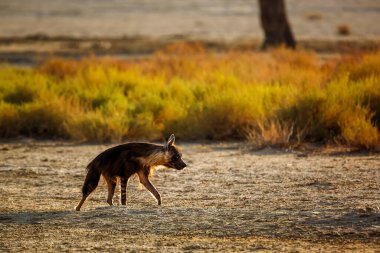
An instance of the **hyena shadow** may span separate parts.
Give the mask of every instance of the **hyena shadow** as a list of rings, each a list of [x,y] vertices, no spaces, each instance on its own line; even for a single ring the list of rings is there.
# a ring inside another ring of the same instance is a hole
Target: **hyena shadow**
[[[0,224],[38,224],[45,223],[51,221],[57,220],[58,221],[66,218],[75,211],[40,211],[42,212],[36,211],[21,211],[23,212],[4,213],[0,214]]]
[[[19,224],[23,225],[27,224],[31,225],[36,224],[54,224],[58,225],[67,224],[67,225],[74,224],[76,225],[85,224],[90,221],[95,223],[99,221],[103,222],[105,221],[109,221],[113,219],[117,219],[126,215],[131,215],[135,213],[140,215],[147,216],[156,214],[157,210],[150,210],[146,209],[142,210],[130,210],[124,206],[106,206],[102,207],[98,207],[84,212],[79,213],[74,210],[50,211],[23,211],[7,213],[0,213],[0,224]]]

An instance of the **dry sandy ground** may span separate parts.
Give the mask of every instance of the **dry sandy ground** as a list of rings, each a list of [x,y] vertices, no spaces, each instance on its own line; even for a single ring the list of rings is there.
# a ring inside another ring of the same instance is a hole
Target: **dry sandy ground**
[[[236,251],[263,252],[272,251],[300,252],[341,251],[380,252],[380,154],[301,154],[272,150],[251,151],[243,144],[182,144],[184,156],[189,165],[183,172],[166,169],[158,170],[153,181],[163,197],[163,205],[159,208],[148,192],[139,185],[137,178],[131,179],[128,189],[127,208],[119,205],[118,195],[114,199],[116,206],[107,207],[105,185],[101,184],[98,189],[85,203],[81,212],[72,210],[80,198],[80,188],[84,178],[86,164],[101,151],[110,146],[102,145],[84,145],[62,142],[24,142],[0,144],[0,252],[47,251],[53,252],[93,250],[99,252],[142,252],[146,251],[177,252],[231,252]]]

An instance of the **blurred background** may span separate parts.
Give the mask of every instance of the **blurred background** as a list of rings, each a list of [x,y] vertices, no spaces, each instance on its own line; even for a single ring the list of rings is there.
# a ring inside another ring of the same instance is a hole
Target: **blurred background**
[[[182,1],[168,0],[157,1],[151,0],[112,0],[108,1],[92,0],[77,1],[71,0],[1,0],[0,5],[0,59],[14,62],[32,61],[30,54],[41,53],[57,53],[62,55],[94,52],[104,54],[132,54],[150,53],[161,46],[174,41],[202,41],[219,49],[232,48],[258,48],[264,38],[264,34],[261,28],[259,1],[255,0],[186,0]],[[373,48],[380,38],[380,16],[380,2],[376,0],[346,0],[324,1],[313,0],[307,1],[285,0],[289,23],[297,41],[301,47],[324,52],[349,51],[353,49]]]
[[[341,144],[368,149],[380,149],[380,92],[378,83],[380,73],[380,1],[372,0],[299,1],[295,0],[131,0],[127,1],[73,0],[0,0],[0,62],[6,63],[0,67],[0,137],[7,138],[22,136],[37,138],[58,138],[91,141],[120,141],[134,139],[160,140],[175,132],[177,137],[189,140],[246,140],[257,146],[274,145],[290,147],[303,143]]]
[[[25,36],[39,34],[49,36],[87,37],[104,37],[147,36],[151,37],[166,36],[181,36],[193,38],[231,39],[242,38],[262,38],[259,20],[259,9],[257,0],[185,0],[181,1],[169,0],[111,0],[107,1],[95,0],[85,0],[81,1],[69,0],[1,0],[0,5],[0,13],[1,17],[0,32],[0,37]],[[336,27],[344,25],[348,27],[349,31],[348,37],[358,39],[368,39],[379,38],[380,34],[380,14],[380,2],[376,0],[344,0],[324,1],[312,0],[306,1],[286,0],[289,19],[296,37],[300,39],[341,39]]]

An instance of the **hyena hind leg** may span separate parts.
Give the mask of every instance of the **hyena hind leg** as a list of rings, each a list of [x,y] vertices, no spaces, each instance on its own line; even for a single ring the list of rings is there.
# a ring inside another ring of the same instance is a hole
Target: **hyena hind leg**
[[[116,184],[117,181],[116,178],[113,178],[105,177],[108,187],[108,195],[107,202],[111,207],[113,204],[113,199],[112,201],[115,192]]]

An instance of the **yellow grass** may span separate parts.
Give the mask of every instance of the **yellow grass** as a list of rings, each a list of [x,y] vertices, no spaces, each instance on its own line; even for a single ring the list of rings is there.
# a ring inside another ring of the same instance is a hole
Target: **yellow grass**
[[[5,65],[0,66],[0,137],[7,138],[21,135],[26,136],[50,138],[54,137],[93,141],[119,141],[134,139],[158,140],[174,132],[180,139],[212,139],[216,140],[245,139],[257,145],[296,145],[303,142],[335,143],[370,149],[379,148],[380,92],[380,51],[322,63],[317,55],[303,51],[292,51],[281,48],[265,53],[244,52],[216,53],[206,52],[199,44],[176,44],[158,52],[149,58],[141,60],[126,60],[87,58],[78,61],[53,59],[31,69]]]

